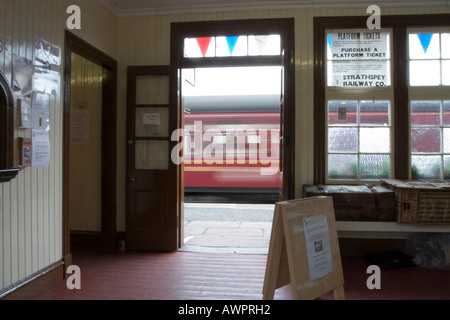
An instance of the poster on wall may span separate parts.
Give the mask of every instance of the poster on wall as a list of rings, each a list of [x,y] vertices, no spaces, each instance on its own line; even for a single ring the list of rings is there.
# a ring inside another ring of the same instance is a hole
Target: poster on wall
[[[361,29],[353,29],[349,30],[335,30],[328,34],[328,61],[329,65],[328,70],[329,75],[328,82],[329,86],[350,87],[384,87],[390,85],[389,59],[389,33],[385,31]]]
[[[32,94],[31,125],[32,129],[37,130],[50,131],[49,107],[50,101],[50,97],[48,94],[34,91]]]
[[[26,97],[30,97],[33,87],[32,85],[33,73],[32,61],[24,57],[13,54],[13,80],[12,89],[15,94],[19,96]]]
[[[50,147],[49,132],[47,131],[36,130],[32,130],[32,144],[33,148],[32,157],[32,168],[46,168],[49,166],[50,154]]]
[[[33,89],[37,91],[53,95],[58,95],[60,91],[60,75],[61,53],[60,48],[42,39],[37,38],[35,43],[34,52],[34,66]]]
[[[76,146],[85,146],[89,145],[90,133],[90,113],[86,109],[81,111],[72,111],[70,118],[70,144]]]
[[[23,128],[32,128],[31,119],[32,118],[31,113],[31,100],[27,99],[19,99],[20,119],[19,118],[20,127]]]

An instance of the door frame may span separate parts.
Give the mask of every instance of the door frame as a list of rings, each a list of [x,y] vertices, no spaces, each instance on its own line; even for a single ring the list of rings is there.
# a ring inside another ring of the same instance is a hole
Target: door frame
[[[259,35],[280,34],[282,51],[284,50],[284,57],[283,61],[284,75],[283,110],[281,116],[284,136],[282,140],[283,146],[283,186],[280,192],[280,200],[289,200],[295,198],[295,70],[294,66],[295,30],[295,20],[291,18],[270,18],[264,19],[227,20],[215,21],[179,22],[171,23],[171,50],[170,65],[172,69],[172,85],[177,88],[176,93],[181,91],[179,80],[181,69],[191,67],[238,67],[276,65],[273,57],[235,57],[188,59],[184,57],[183,47],[185,38],[191,37],[224,36],[252,34]],[[182,244],[184,214],[183,209],[184,185],[179,185],[179,234],[180,247]],[[181,104],[180,97],[177,97],[179,116],[178,123],[182,124],[183,110]],[[181,165],[179,184],[183,183],[182,165]]]
[[[63,142],[63,258],[71,261],[70,245],[69,200],[70,138],[71,81],[71,54],[75,53],[92,62],[99,65],[108,72],[108,76],[103,80],[102,97],[102,162],[101,185],[102,189],[101,202],[102,207],[101,218],[101,230],[98,241],[101,247],[108,248],[114,248],[116,241],[116,218],[117,206],[116,202],[117,194],[117,117],[117,61],[107,55],[85,41],[66,30],[65,35],[65,48],[64,97]]]
[[[283,141],[283,185],[283,191],[282,200],[289,200],[295,198],[295,81],[294,58],[295,39],[294,35],[295,29],[295,22],[293,18],[272,18],[267,19],[225,20],[218,21],[180,22],[171,24],[171,65],[174,75],[179,75],[179,70],[191,67],[238,67],[275,65],[276,61],[272,56],[248,57],[222,57],[194,59],[188,59],[184,57],[183,47],[185,38],[192,37],[220,36],[252,34],[257,35],[280,34],[282,49],[285,53],[284,64],[285,75],[284,84],[284,110],[281,115],[283,130],[285,134]],[[177,82],[177,86],[181,85]]]

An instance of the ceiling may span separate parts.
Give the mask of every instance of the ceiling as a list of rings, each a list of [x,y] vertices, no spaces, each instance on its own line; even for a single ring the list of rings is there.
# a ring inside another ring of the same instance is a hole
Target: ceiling
[[[119,17],[139,16],[148,15],[185,14],[196,13],[236,11],[257,10],[286,9],[315,8],[366,8],[371,5],[376,4],[381,8],[398,6],[402,7],[441,6],[450,6],[450,0],[430,0],[426,1],[420,0],[360,0],[356,1],[348,0],[341,1],[331,0],[231,0],[98,0]]]

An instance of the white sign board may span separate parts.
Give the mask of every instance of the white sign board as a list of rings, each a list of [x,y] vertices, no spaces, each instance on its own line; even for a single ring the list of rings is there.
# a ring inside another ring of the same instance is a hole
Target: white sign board
[[[350,87],[384,87],[390,85],[389,58],[389,33],[384,31],[372,31],[365,29],[354,29],[350,30],[336,30],[331,32],[328,36],[328,61],[329,65],[328,69],[329,75],[328,82],[329,86]]]

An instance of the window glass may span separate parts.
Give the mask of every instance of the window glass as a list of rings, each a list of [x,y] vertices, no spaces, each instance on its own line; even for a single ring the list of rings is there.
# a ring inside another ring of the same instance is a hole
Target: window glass
[[[390,155],[361,155],[360,159],[360,163],[361,179],[376,179],[389,178],[390,170]]]
[[[357,179],[357,165],[358,167],[357,159],[357,155],[340,155],[330,154],[328,157],[328,174],[329,178],[334,179]]]
[[[357,128],[351,128],[329,128],[329,136],[328,140],[329,142],[328,146],[329,152],[358,152],[358,133]]]
[[[440,125],[440,115],[441,101],[411,101],[411,125]]]
[[[390,145],[390,128],[360,128],[360,153],[389,153],[391,148]]]
[[[441,129],[437,128],[411,128],[411,151],[414,153],[441,153]]]
[[[360,106],[360,121],[361,125],[389,125],[390,123],[389,101],[361,101]]]
[[[450,125],[450,101],[444,101],[443,104],[443,124],[446,125]]]
[[[411,165],[412,177],[421,179],[430,178],[442,179],[447,173],[449,169],[448,158],[450,151],[450,129],[449,125],[450,119],[450,108],[449,101],[443,101],[413,100],[411,103]]]
[[[450,85],[450,60],[443,60],[442,63],[442,84],[445,85]]]
[[[328,108],[328,121],[329,125],[353,125],[357,124],[357,101],[329,101]]]
[[[227,37],[216,37],[216,57],[239,56],[247,56],[247,36],[229,36]]]
[[[409,53],[410,59],[440,59],[440,35],[435,33],[413,33],[409,35]]]
[[[411,86],[431,86],[450,85],[450,77],[449,73],[450,69],[450,63],[448,59],[450,58],[450,38],[448,33],[410,33],[408,37],[409,57],[409,80]]]
[[[444,179],[450,179],[450,156],[445,156],[444,159]]]
[[[257,36],[248,36],[248,55],[251,56],[274,55],[281,55],[281,37],[278,35],[259,35]]]
[[[410,86],[435,86],[440,85],[441,81],[441,72],[440,68],[441,68],[439,60],[415,60],[410,62]]]
[[[358,101],[332,100],[328,102],[328,179],[350,179],[373,180],[390,177],[391,139],[390,116],[390,102],[386,100]]]
[[[433,156],[423,155],[419,156],[414,154],[411,159],[412,179],[441,179],[441,156]]]
[[[450,59],[450,33],[442,33],[441,36],[442,59]]]

